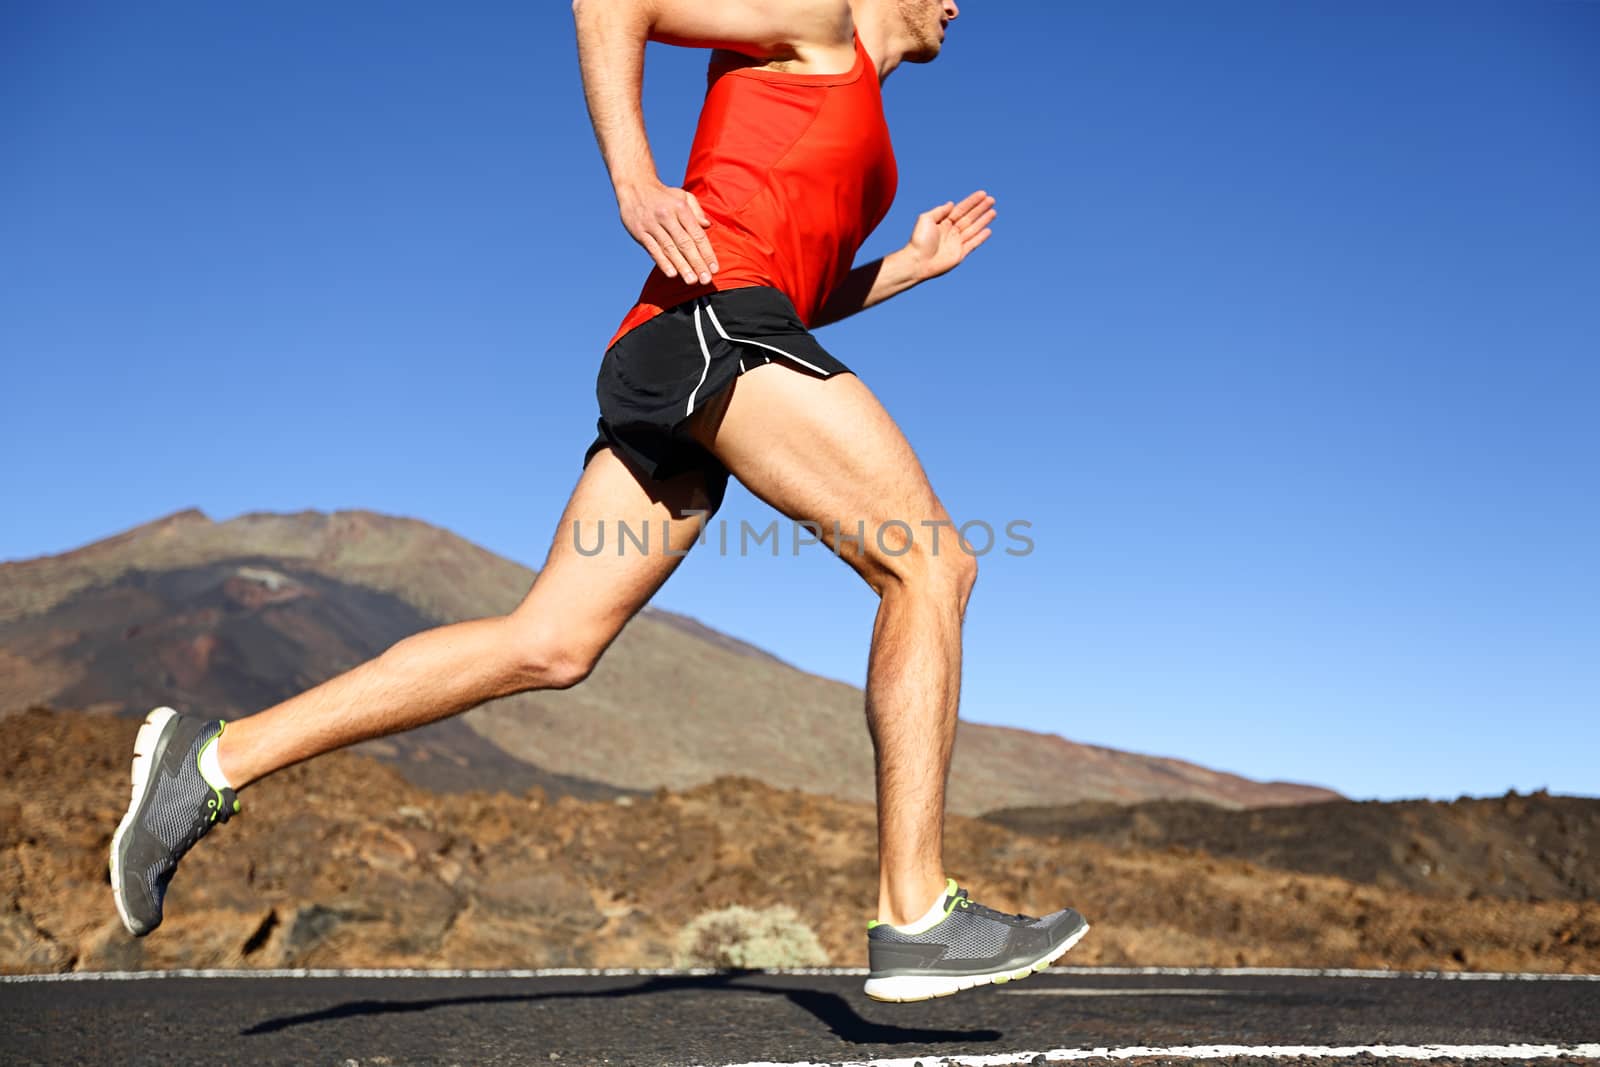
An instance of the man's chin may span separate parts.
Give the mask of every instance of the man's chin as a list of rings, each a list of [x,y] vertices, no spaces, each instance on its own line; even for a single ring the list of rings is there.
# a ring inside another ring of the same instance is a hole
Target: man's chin
[[[937,41],[928,45],[924,45],[912,51],[907,52],[902,58],[904,62],[920,64],[930,63],[940,55],[942,43]]]

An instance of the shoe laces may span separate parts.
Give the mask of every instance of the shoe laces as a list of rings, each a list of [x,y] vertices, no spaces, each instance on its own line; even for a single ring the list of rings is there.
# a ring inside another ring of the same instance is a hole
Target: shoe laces
[[[206,802],[206,812],[204,825],[206,829],[220,822],[225,823],[238,808],[237,802],[229,800],[216,790],[212,788]]]
[[[208,793],[203,807],[192,822],[175,852],[180,856],[186,853],[218,823],[226,822],[238,810],[237,801],[231,801],[218,791],[208,786]]]
[[[982,917],[1007,922],[1020,921],[1025,923],[1034,921],[1032,917],[1018,913],[1006,913],[971,900],[966,889],[962,888],[956,891],[956,906],[971,913],[977,914]]]

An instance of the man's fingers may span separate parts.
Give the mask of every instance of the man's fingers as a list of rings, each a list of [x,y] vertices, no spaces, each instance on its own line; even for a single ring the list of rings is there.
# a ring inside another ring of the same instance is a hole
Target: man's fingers
[[[641,233],[639,240],[641,244],[654,260],[657,266],[668,277],[674,277],[677,272],[671,261],[653,235],[646,231]]]
[[[678,248],[676,236],[664,222],[656,222],[651,233],[667,262],[663,269],[668,277],[682,277],[688,282],[694,273],[687,260]]]
[[[663,244],[675,268],[676,274],[684,280],[686,284],[695,284],[698,280],[698,274],[683,253],[682,249],[677,245],[675,236],[669,233],[663,237]]]
[[[710,221],[701,210],[691,194],[687,194],[696,215],[695,224],[688,226],[689,233],[709,273],[715,273],[719,266],[716,259],[712,244],[704,229],[710,225]],[[709,282],[709,275],[705,280]]]
[[[697,240],[704,233],[703,229],[686,209],[673,219],[672,232],[680,254],[684,257],[690,269],[684,276],[686,282],[693,284],[704,284],[710,277],[707,260]]]
[[[686,191],[685,196],[693,211],[696,220],[702,228],[709,228],[713,223],[700,206],[698,199],[693,194]]]
[[[711,277],[719,268],[711,242],[704,232],[704,230],[694,234],[695,245],[705,267],[705,273],[701,283],[709,283]]]
[[[707,284],[718,266],[712,244],[705,232],[713,223],[694,195],[686,190],[661,186],[644,191],[632,190],[619,198],[625,228],[653,258],[664,276],[683,279],[689,285]]]
[[[943,222],[951,216],[955,206],[953,202],[948,202],[924,213],[922,217],[932,222],[937,223]]]
[[[692,217],[685,219],[675,213],[668,216],[665,222],[667,233],[675,247],[676,259],[682,259],[680,270],[685,282],[703,284],[709,281],[709,272],[706,262],[689,231],[691,227],[698,229],[698,225]]]
[[[952,213],[953,218],[959,219],[979,209],[987,198],[986,194],[980,191],[970,194],[954,205]]]
[[[959,220],[981,213],[994,205],[994,198],[980,191],[970,195],[957,205],[952,213],[952,217]]]
[[[958,227],[964,234],[985,228],[996,218],[997,212],[991,208],[981,214],[969,216],[958,221]]]
[[[982,201],[988,198],[986,192],[981,189],[970,194],[956,205],[956,215],[964,214],[971,210]]]
[[[987,241],[992,234],[992,230],[984,229],[969,237],[963,238],[963,255],[968,254],[979,246]]]

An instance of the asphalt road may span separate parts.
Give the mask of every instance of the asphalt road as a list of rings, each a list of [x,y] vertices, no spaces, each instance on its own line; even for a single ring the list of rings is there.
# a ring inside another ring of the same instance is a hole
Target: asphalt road
[[[1489,981],[1242,975],[1118,975],[1048,972],[1026,981],[917,1005],[880,1005],[862,996],[860,976],[751,974],[736,976],[305,978],[181,978],[0,984],[0,1059],[3,1063],[477,1065],[706,1065],[923,1059],[927,1067],[958,1054],[1005,1057],[1027,1050],[1189,1046],[1554,1045],[1567,1048],[1600,1041],[1600,982]]]

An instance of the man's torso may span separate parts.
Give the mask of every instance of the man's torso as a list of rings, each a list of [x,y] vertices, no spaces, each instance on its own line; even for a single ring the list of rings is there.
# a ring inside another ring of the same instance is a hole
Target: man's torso
[[[721,268],[709,286],[692,286],[654,270],[613,340],[665,309],[711,291],[758,285],[772,286],[787,295],[806,324],[848,272],[860,245],[886,214],[896,192],[897,172],[874,63],[858,39],[850,68],[840,73],[799,73],[817,68],[818,62],[754,65],[746,58],[717,52],[708,75],[709,86],[682,187],[694,194],[714,225],[707,231]]]

